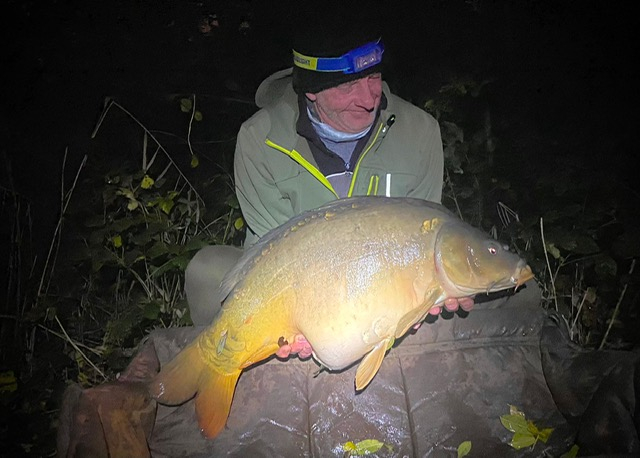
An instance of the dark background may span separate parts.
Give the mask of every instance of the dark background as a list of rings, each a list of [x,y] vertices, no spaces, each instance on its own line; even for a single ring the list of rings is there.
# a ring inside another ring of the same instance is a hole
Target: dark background
[[[114,96],[153,127],[158,120],[145,112],[165,94],[184,93],[217,99],[237,99],[238,115],[229,120],[229,105],[218,119],[210,112],[211,129],[234,131],[251,110],[252,94],[263,77],[288,64],[291,30],[305,26],[295,20],[295,1],[115,1],[10,1],[3,29],[5,50],[2,123],[2,147],[7,153],[2,179],[12,178],[18,191],[32,200],[35,215],[49,215],[51,206],[43,196],[57,193],[64,149],[69,148],[69,167],[73,169],[87,149],[89,135],[101,110],[104,96]],[[502,125],[527,145],[526,156],[565,155],[590,167],[613,168],[623,181],[634,182],[632,133],[636,127],[637,64],[638,46],[634,34],[637,17],[624,5],[587,1],[534,1],[512,2],[468,1],[429,1],[425,2],[356,2],[361,8],[379,9],[387,50],[386,58],[394,68],[387,76],[394,90],[408,99],[436,90],[454,74],[493,79],[487,92],[496,126]],[[207,35],[197,29],[203,17],[216,14],[220,25]]]

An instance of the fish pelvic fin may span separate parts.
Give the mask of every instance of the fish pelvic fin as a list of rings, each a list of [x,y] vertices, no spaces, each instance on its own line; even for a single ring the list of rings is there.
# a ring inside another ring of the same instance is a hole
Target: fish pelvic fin
[[[201,374],[198,386],[198,392],[195,399],[195,408],[199,425],[204,436],[208,438],[212,438],[218,435],[225,425],[229,414],[235,390],[236,385],[242,371],[238,370],[225,374],[221,374],[215,371],[206,371]]]
[[[357,369],[355,379],[355,386],[357,391],[363,390],[367,386],[377,373],[381,365],[387,351],[394,343],[394,337],[389,337],[380,342],[364,357]]]
[[[192,398],[198,390],[198,385],[202,372],[206,371],[206,366],[204,358],[196,344],[192,343],[175,356],[170,362],[163,366],[161,370],[152,380],[149,384],[149,392],[152,397],[156,399],[159,403],[169,405],[178,405],[183,403]]]

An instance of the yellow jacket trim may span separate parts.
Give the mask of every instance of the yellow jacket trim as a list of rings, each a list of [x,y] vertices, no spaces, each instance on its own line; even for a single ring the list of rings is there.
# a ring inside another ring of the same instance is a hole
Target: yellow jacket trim
[[[369,186],[367,191],[367,195],[377,195],[377,193],[379,182],[379,176],[377,175],[372,175],[370,179],[370,181]]]
[[[347,196],[351,198],[354,188],[356,179],[360,165],[363,159],[371,149],[378,139],[380,133],[383,128],[384,124],[381,122],[377,130],[373,139],[367,148],[363,151],[358,160],[355,168],[354,169],[354,173],[352,177],[350,187]]]
[[[323,174],[312,164],[308,161],[298,152],[294,150],[290,151],[274,143],[270,140],[266,138],[265,143],[269,146],[288,155],[289,156],[303,167],[317,179],[322,183],[338,198],[340,198],[333,188],[331,184]]]

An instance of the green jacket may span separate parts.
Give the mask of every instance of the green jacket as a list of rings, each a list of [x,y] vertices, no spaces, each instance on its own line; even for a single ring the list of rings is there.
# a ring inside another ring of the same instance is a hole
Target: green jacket
[[[317,207],[338,198],[330,183],[318,169],[306,139],[297,133],[296,126],[299,114],[298,97],[291,87],[290,68],[270,76],[262,83],[256,94],[256,104],[262,108],[241,126],[238,136],[234,162],[236,191],[244,218],[248,226],[245,245],[249,246],[270,230],[284,223],[297,214]],[[383,90],[388,102],[386,108],[382,109],[368,143],[361,154],[352,177],[349,196],[370,195],[387,195],[393,197],[415,197],[437,202],[441,200],[444,161],[441,137],[438,122],[426,112],[392,94],[385,82]]]

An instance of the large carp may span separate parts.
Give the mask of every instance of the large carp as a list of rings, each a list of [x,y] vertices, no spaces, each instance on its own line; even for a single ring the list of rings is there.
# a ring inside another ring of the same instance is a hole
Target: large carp
[[[330,370],[341,369],[364,357],[356,371],[355,389],[363,390],[376,374],[386,353],[397,339],[426,317],[430,308],[450,297],[463,297],[516,287],[533,277],[531,269],[506,247],[459,219],[441,205],[409,198],[358,197],[338,200],[296,217],[268,234],[246,252],[222,283],[223,308],[212,324],[161,370],[150,386],[151,394],[162,404],[176,405],[196,396],[195,407],[201,429],[207,437],[215,437],[226,423],[238,378],[243,370],[273,355],[284,341],[293,342],[295,335],[303,334],[312,346],[314,359]]]

